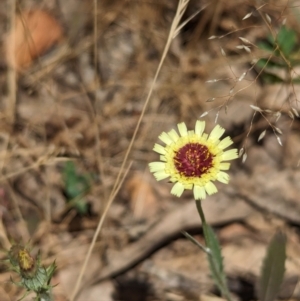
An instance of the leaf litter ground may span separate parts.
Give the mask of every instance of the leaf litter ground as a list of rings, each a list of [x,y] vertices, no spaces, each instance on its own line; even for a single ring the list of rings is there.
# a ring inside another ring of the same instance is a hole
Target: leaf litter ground
[[[148,171],[147,163],[157,160],[152,148],[162,130],[169,130],[182,120],[191,128],[202,113],[209,112],[204,118],[212,129],[215,119],[231,134],[238,148],[245,148],[247,156],[246,162],[236,161],[231,171],[231,184],[218,187],[221,192],[204,201],[204,208],[207,220],[214,228],[222,244],[225,268],[229,278],[229,287],[239,300],[255,300],[255,286],[267,245],[276,229],[283,228],[288,238],[288,255],[286,276],[279,298],[300,299],[300,291],[297,282],[299,267],[299,205],[300,173],[297,167],[300,159],[299,120],[291,121],[289,103],[296,108],[294,98],[300,87],[282,83],[267,85],[257,76],[259,71],[251,66],[252,59],[266,56],[263,50],[252,46],[250,54],[237,46],[241,45],[240,36],[256,44],[268,36],[268,28],[258,12],[244,21],[243,17],[253,10],[255,3],[245,5],[243,1],[216,2],[186,25],[173,42],[157,83],[130,157],[133,162],[130,172],[110,210],[108,217],[89,264],[78,300],[193,300],[217,298],[204,255],[179,233],[185,229],[199,240],[203,241],[200,223],[191,194],[186,193],[181,200],[171,198],[169,183],[156,183]],[[60,284],[54,289],[55,300],[66,300],[71,293],[93,234],[119,170],[161,55],[177,5],[168,1],[154,2],[103,1],[98,4],[97,21],[97,78],[95,82],[95,39],[93,35],[93,4],[76,0],[69,0],[59,4],[55,1],[40,3],[38,8],[51,12],[65,31],[63,41],[18,74],[14,125],[9,124],[9,95],[7,62],[3,59],[0,73],[1,95],[0,167],[1,241],[3,247],[9,247],[9,239],[32,244],[34,253],[40,248],[45,264],[57,259],[58,271],[53,282]],[[250,105],[281,112],[282,116],[276,125],[283,133],[280,138],[284,147],[280,146],[268,122],[272,116],[255,114]],[[9,283],[10,272],[3,268],[0,275],[2,300],[12,300],[23,294]],[[273,28],[278,30],[282,7],[269,4],[262,11],[271,16]],[[5,12],[6,3],[1,3],[1,37],[4,41],[11,16]],[[190,1],[185,18],[201,7],[197,1]],[[17,8],[23,10],[36,8],[34,1],[22,1]],[[297,21],[284,10],[289,28],[297,28]],[[229,32],[233,33],[223,38],[208,40],[211,35],[221,36]],[[258,137],[267,129],[263,139],[258,143]]]

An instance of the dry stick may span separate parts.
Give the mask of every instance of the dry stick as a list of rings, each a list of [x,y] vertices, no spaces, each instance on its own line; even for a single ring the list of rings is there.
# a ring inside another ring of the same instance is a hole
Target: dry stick
[[[94,69],[95,91],[94,95],[95,99],[94,116],[95,135],[96,145],[96,150],[97,154],[96,155],[98,167],[100,174],[102,183],[106,182],[105,181],[104,174],[104,167],[102,157],[102,153],[101,149],[99,127],[98,128],[97,115],[96,107],[97,101],[97,84],[99,80],[97,69],[98,61],[97,57],[98,51],[98,46],[97,42],[98,34],[97,17],[98,13],[98,7],[97,0],[94,0],[94,32]],[[107,190],[104,184],[104,189],[103,193],[104,195],[104,199],[107,199]]]
[[[8,238],[6,231],[6,229],[3,223],[2,216],[0,219],[0,242],[2,249],[9,250],[11,246],[11,244]]]
[[[8,148],[10,139],[10,135],[9,134],[7,135],[2,135],[3,140],[5,141],[4,144],[4,148],[3,153],[4,151],[3,158],[3,159],[1,158],[2,156],[0,158],[0,172],[1,176],[3,173],[3,169],[5,162],[7,159]]]
[[[165,47],[160,61],[149,91],[145,102],[140,116],[136,126],[135,130],[128,147],[123,161],[115,183],[113,188],[108,202],[104,212],[96,230],[90,247],[76,282],[74,290],[71,296],[70,301],[74,301],[76,295],[78,291],[81,284],[82,279],[94,245],[102,226],[104,220],[105,214],[113,200],[113,199],[116,194],[116,186],[120,187],[119,183],[121,175],[122,174],[130,152],[131,150],[142,121],[156,82],[164,61],[177,28],[183,14],[188,4],[189,0],[180,0],[177,9],[176,14],[173,20],[171,27]]]
[[[8,67],[8,84],[9,96],[7,100],[7,107],[6,109],[8,117],[8,122],[12,125],[14,122],[15,116],[16,94],[17,89],[16,84],[16,69],[15,62],[11,61]],[[16,45],[15,44],[16,40],[15,29],[15,18],[16,4],[16,0],[8,0],[8,2],[10,6],[10,24],[11,38],[12,38],[10,42],[12,43],[11,46],[12,47],[10,50],[12,54],[10,55],[14,56],[15,54],[15,49]],[[15,59],[15,57],[12,58]]]
[[[107,203],[104,209],[103,213],[97,226],[96,230],[89,248],[86,256],[81,270],[76,282],[74,290],[70,300],[73,301],[79,289],[80,283],[81,285],[82,278],[87,266],[89,260],[93,249],[96,243],[96,240],[99,234],[105,219],[112,203],[114,199],[122,185],[124,180],[126,177],[129,171],[132,164],[132,162],[131,162],[125,172],[118,186],[114,191]]]
[[[215,32],[217,27],[220,22],[220,16],[222,13],[222,12],[224,5],[223,1],[218,1],[218,0],[214,3],[212,3],[213,8],[213,15],[212,13],[209,29],[209,36],[210,36]]]
[[[15,207],[17,216],[18,218],[25,230],[21,235],[24,241],[28,241],[29,237],[28,231],[26,232],[27,229],[26,224],[22,216],[18,203],[15,198],[13,192],[9,183],[8,184],[8,188],[10,191],[12,197],[11,198]],[[3,245],[5,249],[9,249],[11,245],[7,237],[5,228],[1,217],[0,219],[0,233],[2,233],[0,236],[0,243],[2,240],[2,245]],[[4,147],[4,154],[3,159],[0,163],[0,175],[4,174],[3,173],[4,161],[5,163],[9,143],[10,137],[9,135],[5,135],[4,140],[5,140]],[[22,234],[26,233],[25,234],[25,235]]]
[[[9,182],[6,182],[7,186],[10,196],[10,200],[11,198],[13,206],[16,214],[16,218],[18,219],[18,228],[21,233],[21,235],[23,243],[27,243],[30,239],[30,235],[27,224],[26,223],[21,212],[19,203],[15,195],[14,191]]]

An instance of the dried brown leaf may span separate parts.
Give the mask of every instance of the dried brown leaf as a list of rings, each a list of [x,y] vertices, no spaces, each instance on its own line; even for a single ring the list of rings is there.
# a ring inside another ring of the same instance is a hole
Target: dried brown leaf
[[[40,56],[63,39],[63,29],[56,19],[47,12],[43,10],[34,10],[24,11],[16,17],[15,27],[8,35],[5,42],[6,59],[8,64],[18,70],[24,69],[30,65],[32,61]]]
[[[149,180],[147,178],[146,174],[141,173],[137,171],[127,182],[125,188],[129,195],[130,206],[133,213],[135,217],[139,219],[152,217],[157,212],[158,208],[158,203],[152,187]]]

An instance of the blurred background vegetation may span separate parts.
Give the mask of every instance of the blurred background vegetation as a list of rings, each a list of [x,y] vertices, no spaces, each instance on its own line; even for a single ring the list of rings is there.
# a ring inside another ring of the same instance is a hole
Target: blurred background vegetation
[[[97,240],[77,299],[90,301],[207,300],[218,298],[204,255],[179,233],[188,229],[198,241],[203,241],[199,220],[189,193],[179,200],[171,196],[169,183],[157,183],[149,173],[148,163],[158,159],[152,148],[162,130],[168,131],[183,120],[191,129],[201,115],[211,129],[217,121],[235,141],[235,147],[240,149],[241,159],[233,164],[230,184],[219,188],[220,193],[204,201],[208,221],[215,229],[222,246],[226,273],[229,277],[229,288],[236,300],[257,300],[255,288],[266,247],[277,228],[283,229],[287,236],[287,252],[286,275],[279,298],[296,300],[300,298],[299,275],[300,176],[299,93],[299,43],[300,1],[190,0],[181,21],[190,20],[173,40],[155,85],[129,156],[130,169],[109,210],[101,234]],[[53,279],[55,301],[66,300],[70,297],[97,226],[119,174],[124,175],[126,167],[120,170],[162,55],[178,5],[177,1],[161,0],[114,0],[92,1],[68,0],[60,1],[8,0],[0,2],[0,243],[2,250],[9,250],[11,242],[30,243],[35,254],[40,250],[44,264],[51,264],[55,258],[58,267]],[[10,273],[4,265],[0,267],[0,301],[16,300],[24,294],[10,282]]]

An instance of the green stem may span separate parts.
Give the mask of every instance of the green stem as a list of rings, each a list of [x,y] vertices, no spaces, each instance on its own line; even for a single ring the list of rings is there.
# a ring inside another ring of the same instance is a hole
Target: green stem
[[[197,200],[194,202],[196,202],[196,206],[202,223],[202,228],[204,233],[205,243],[206,241],[206,246],[208,245],[208,241],[209,235],[208,237],[207,225],[204,213],[202,207],[201,201]],[[210,249],[209,252],[207,253],[210,253]]]
[[[196,206],[200,217],[202,222],[202,224],[206,224],[206,220],[204,214],[201,203],[201,201],[196,200],[195,203],[196,201]]]
[[[211,263],[212,262],[214,266],[214,270],[217,271],[218,269],[215,261],[213,257],[214,257],[209,247],[210,245],[209,241],[210,239],[208,231],[208,226],[205,217],[202,207],[201,201],[197,200],[196,201],[196,206],[202,223],[202,227],[204,235],[206,246],[207,253],[212,259]],[[219,273],[215,273],[218,278],[218,283],[220,283],[221,287],[219,288],[224,297],[229,301],[231,301],[231,297],[227,286],[223,279],[222,274],[221,276]]]
[[[211,253],[210,252],[210,250],[209,250],[203,245],[199,242],[192,236],[185,231],[180,232],[188,239],[201,249],[203,251],[207,254]]]

